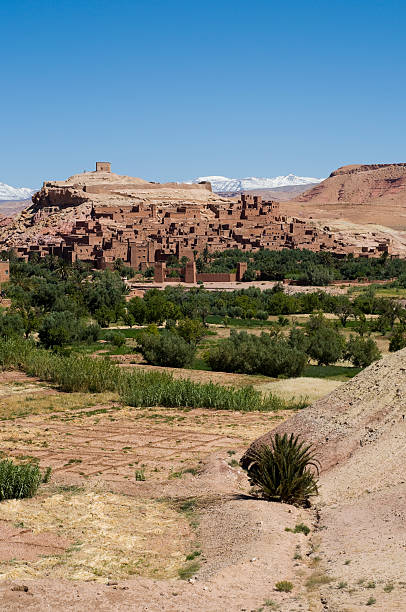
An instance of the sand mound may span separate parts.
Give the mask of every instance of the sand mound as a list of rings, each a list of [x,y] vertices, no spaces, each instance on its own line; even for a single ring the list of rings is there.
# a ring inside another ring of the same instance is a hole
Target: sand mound
[[[399,440],[399,451],[401,452],[406,425],[404,418],[406,414],[406,348],[376,362],[357,376],[278,427],[273,433],[296,432],[312,442],[317,448],[323,472],[343,462],[356,453],[366,454],[371,447],[376,448],[391,441],[391,448],[394,453],[395,440]],[[266,434],[253,443],[269,443],[272,434]]]
[[[339,589],[321,587],[321,598],[327,610],[354,610],[363,609],[370,596],[377,600],[374,609],[389,610],[406,610],[406,545],[405,541],[406,497],[405,471],[406,449],[406,348],[376,362],[350,381],[279,426],[276,430],[259,438],[253,444],[269,443],[274,433],[297,433],[315,445],[322,468],[320,480],[320,495],[317,501],[321,544],[319,554],[328,575],[346,586]],[[242,459],[247,464],[247,452]]]

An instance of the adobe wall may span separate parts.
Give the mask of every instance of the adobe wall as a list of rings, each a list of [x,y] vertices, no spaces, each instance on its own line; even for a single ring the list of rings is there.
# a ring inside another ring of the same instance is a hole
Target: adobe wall
[[[236,273],[200,273],[196,275],[197,281],[208,282],[236,282]]]
[[[0,264],[0,283],[8,282],[9,280],[9,273],[10,275],[9,266],[9,261],[4,261],[6,262],[1,261]]]

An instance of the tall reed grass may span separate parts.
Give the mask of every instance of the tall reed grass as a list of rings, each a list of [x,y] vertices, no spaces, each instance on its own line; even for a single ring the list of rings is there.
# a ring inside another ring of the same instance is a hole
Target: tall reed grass
[[[36,492],[40,484],[44,477],[37,464],[32,463],[24,464],[15,464],[9,459],[5,459],[0,462],[0,501],[11,499],[18,499],[32,497]]]
[[[20,339],[12,339],[0,342],[0,368],[5,369],[14,367],[20,369],[30,375],[55,384],[64,392],[94,392],[115,391],[119,393],[123,402],[128,405],[136,407],[184,407],[247,411],[270,411],[303,408],[306,404],[302,401],[286,401],[272,394],[264,395],[251,386],[235,389],[212,383],[197,383],[187,379],[176,379],[169,373],[137,371],[126,372],[105,358],[93,358],[75,355],[66,356],[56,355],[45,349],[37,348],[33,342]]]

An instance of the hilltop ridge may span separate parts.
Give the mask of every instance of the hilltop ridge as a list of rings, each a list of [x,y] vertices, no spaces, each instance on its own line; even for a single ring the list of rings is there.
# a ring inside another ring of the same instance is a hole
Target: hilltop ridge
[[[395,163],[393,164],[355,164],[343,166],[332,172],[328,178],[296,198],[297,202],[336,204],[371,204],[406,203],[406,163]]]

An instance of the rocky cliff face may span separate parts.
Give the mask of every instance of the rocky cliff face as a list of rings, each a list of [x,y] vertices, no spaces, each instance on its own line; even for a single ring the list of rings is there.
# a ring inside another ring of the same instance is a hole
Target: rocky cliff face
[[[333,172],[326,180],[299,196],[295,201],[334,204],[370,204],[399,203],[406,202],[406,163],[392,164],[352,165],[342,167]]]

